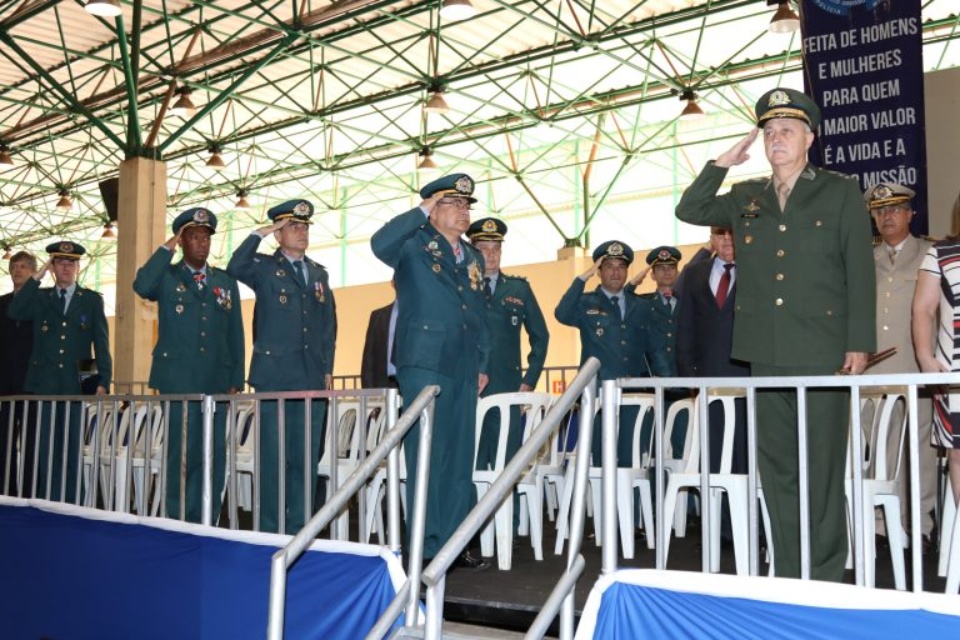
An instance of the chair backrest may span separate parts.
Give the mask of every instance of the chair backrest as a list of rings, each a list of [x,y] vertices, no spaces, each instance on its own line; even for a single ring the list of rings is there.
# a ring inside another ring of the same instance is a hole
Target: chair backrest
[[[673,402],[669,408],[665,419],[664,440],[664,446],[665,456],[667,460],[678,458],[685,461],[680,471],[684,473],[696,473],[699,469],[700,446],[698,412],[695,398],[683,398]],[[672,444],[672,436],[674,429],[678,428],[677,423],[679,415],[685,412],[688,416],[686,432],[681,456],[676,456]]]
[[[907,428],[908,413],[906,387],[886,387],[876,393],[864,393],[861,398],[861,416],[867,407],[872,407],[873,413],[868,433],[864,437],[859,461],[864,474],[869,473],[869,479],[884,481],[899,479],[903,458]],[[894,469],[888,469],[888,459],[887,450],[891,442],[890,434],[894,434],[897,448],[896,462]],[[848,439],[847,476],[852,477],[851,466],[852,434]]]
[[[651,449],[654,429],[649,429],[647,433],[643,433],[642,424],[647,413],[654,413],[655,397],[653,393],[624,393],[621,399],[621,406],[639,406],[633,433],[632,452],[643,452],[640,461],[640,468],[649,467],[651,457]],[[617,426],[619,431],[619,420],[617,420]]]
[[[511,407],[519,406],[522,412],[521,419],[525,420],[524,429],[524,440],[543,419],[548,408],[553,401],[553,396],[547,393],[533,392],[510,392],[512,393],[492,394],[479,400],[477,406],[475,429],[475,453],[472,467],[476,468],[479,447],[484,419],[487,413],[494,409],[498,409],[500,422],[498,438],[497,451],[494,462],[493,470],[502,470],[506,463],[506,453],[510,422]]]

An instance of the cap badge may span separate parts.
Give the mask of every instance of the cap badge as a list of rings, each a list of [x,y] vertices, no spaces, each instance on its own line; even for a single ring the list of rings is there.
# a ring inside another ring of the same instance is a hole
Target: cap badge
[[[200,209],[193,214],[193,220],[195,223],[204,224],[209,221],[209,212],[204,209]]]
[[[488,233],[493,233],[497,232],[497,226],[495,220],[490,219],[483,222],[482,227],[482,231]]]
[[[775,107],[785,105],[790,103],[790,99],[787,93],[781,90],[776,90],[768,97],[768,107]]]
[[[299,202],[293,209],[295,215],[302,217],[305,217],[309,215],[309,205],[305,202]]]
[[[72,253],[74,249],[73,243],[68,242],[64,242],[59,245],[59,251],[66,253]]]
[[[623,246],[619,243],[615,242],[609,246],[606,252],[608,256],[614,257],[618,257],[623,256],[624,250]]]
[[[455,182],[454,187],[457,192],[468,195],[472,194],[473,190],[473,183],[471,179],[467,176],[463,176]]]
[[[671,259],[672,255],[668,249],[662,249],[657,256],[659,260],[663,261]]]
[[[886,185],[879,185],[874,189],[873,196],[874,200],[886,199],[892,197],[894,194],[892,189]]]

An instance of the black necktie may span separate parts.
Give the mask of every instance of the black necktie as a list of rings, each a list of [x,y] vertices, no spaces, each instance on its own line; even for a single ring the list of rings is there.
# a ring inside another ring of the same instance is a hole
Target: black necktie
[[[491,279],[488,277],[484,277],[484,293],[487,299],[491,298],[492,292]]]
[[[621,320],[623,319],[623,314],[621,308],[619,304],[619,296],[613,295],[610,299],[617,311],[617,313]]]
[[[67,308],[67,289],[61,288],[59,293],[60,297],[62,314],[65,315]]]

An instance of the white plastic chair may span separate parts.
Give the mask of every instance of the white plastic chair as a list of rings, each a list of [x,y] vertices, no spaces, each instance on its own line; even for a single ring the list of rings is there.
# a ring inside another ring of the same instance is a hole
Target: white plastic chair
[[[147,483],[146,469],[149,469],[150,476],[159,476],[162,465],[163,443],[163,402],[151,402],[149,406],[149,418],[145,418],[146,424],[139,429],[131,463],[134,487],[135,507],[138,513],[143,514],[150,499],[150,486],[154,488],[153,497],[149,511],[149,515],[154,516],[158,515],[162,496],[156,482]],[[150,433],[149,452],[149,458],[146,454],[147,442],[147,433]]]
[[[237,403],[235,408],[234,429],[235,443],[232,447],[232,453],[235,457],[235,469],[237,477],[237,506],[241,509],[252,512],[253,504],[254,448],[254,433],[256,405],[255,401],[242,401]]]
[[[83,434],[82,461],[83,505],[95,508],[93,482],[97,481],[106,504],[108,479],[103,471],[112,464],[111,446],[120,428],[126,428],[126,424],[121,416],[119,426],[112,401],[103,401],[86,404],[86,417]],[[95,445],[99,445],[99,468],[94,470]],[[113,509],[112,504],[107,504],[107,509]],[[119,412],[122,416],[124,412],[121,407]],[[39,455],[47,455],[42,450]],[[54,452],[55,456],[60,452]]]
[[[875,509],[882,509],[887,532],[896,588],[904,591],[906,587],[904,557],[905,539],[900,519],[900,479],[906,429],[907,412],[904,407],[901,419],[894,425],[895,409],[898,402],[906,403],[906,390],[901,388],[883,390],[881,394],[864,396],[862,403],[874,402],[874,418],[868,438],[864,438],[864,450],[858,458],[863,472],[862,484],[865,557],[865,585],[872,588],[875,584],[876,545],[875,540]],[[845,488],[850,536],[853,532],[853,515],[852,437],[848,441],[848,449]],[[887,451],[888,435],[893,428],[899,432],[896,468],[891,470],[887,468]]]
[[[749,575],[748,492],[748,475],[731,473],[734,439],[735,417],[735,398],[744,396],[742,392],[711,391],[708,397],[708,403],[721,402],[724,407],[724,428],[719,472],[709,474],[708,480],[710,507],[710,520],[708,527],[710,550],[710,572],[718,572],[720,568],[720,531],[722,496],[726,492],[729,506],[737,575]],[[698,403],[689,422],[685,454],[679,469],[669,474],[664,495],[664,523],[674,519],[678,503],[685,506],[686,501],[678,498],[686,492],[701,487],[700,461],[699,408]],[[668,557],[671,535],[665,536],[664,557]],[[761,505],[765,524],[769,521],[765,509]]]
[[[500,476],[507,463],[506,454],[512,406],[520,406],[525,412],[524,440],[540,423],[554,398],[549,393],[515,392],[487,396],[479,400],[476,415],[474,467],[473,480],[480,500]],[[496,552],[499,570],[509,570],[512,565],[514,496],[511,491],[506,497],[495,515],[493,523],[487,525],[481,534],[481,549],[484,556],[493,556],[494,528],[496,535]],[[520,497],[520,509],[528,519],[531,543],[537,560],[542,560],[542,516],[543,478],[536,473],[536,462],[520,478],[516,487]],[[498,409],[500,421],[497,449],[492,469],[476,469],[477,456],[484,417],[492,409]]]
[[[639,406],[632,439],[631,450],[638,459],[632,467],[618,467],[617,472],[617,509],[623,556],[627,559],[633,559],[635,550],[634,539],[634,491],[639,490],[641,513],[640,523],[644,530],[648,549],[654,549],[655,531],[650,472],[651,449],[654,429],[650,429],[645,441],[642,438],[642,426],[645,415],[654,411],[654,395],[649,393],[642,394],[623,394],[620,406]],[[599,504],[601,483],[591,479],[595,506]]]

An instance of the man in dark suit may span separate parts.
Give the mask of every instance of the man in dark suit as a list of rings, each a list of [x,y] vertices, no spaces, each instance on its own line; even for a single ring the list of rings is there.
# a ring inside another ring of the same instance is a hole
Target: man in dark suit
[[[310,243],[309,233],[314,207],[309,201],[298,199],[278,204],[267,211],[272,224],[252,232],[234,253],[228,265],[228,272],[256,292],[253,357],[250,365],[249,382],[257,392],[319,391],[331,388],[336,336],[336,307],[326,268],[304,254]],[[283,522],[283,533],[296,533],[310,517],[305,505],[314,495],[316,469],[324,447],[324,423],[326,403],[319,400],[311,401],[309,462],[304,469],[304,449],[306,438],[304,400],[287,400],[284,404],[285,442],[279,442],[278,403],[270,400],[261,404],[260,437],[261,531],[278,532]],[[272,234],[280,246],[273,254],[256,253],[261,241]],[[285,483],[286,509],[280,514],[279,495],[280,481]],[[285,447],[285,469],[279,469],[280,446]],[[305,477],[312,479],[305,486]]]
[[[205,208],[193,208],[181,213],[172,224],[173,235],[138,271],[133,287],[138,296],[158,303],[158,340],[153,352],[149,385],[162,394],[218,394],[235,393],[243,389],[244,369],[244,336],[238,284],[224,271],[207,264],[212,237],[217,227],[217,217]],[[182,403],[172,402],[170,408],[167,454],[166,514],[171,517],[197,523],[202,522],[203,442],[202,416],[199,402],[190,402],[186,427],[185,486],[181,488]],[[219,514],[225,478],[226,412],[220,408],[215,415],[212,512],[214,522]],[[170,264],[178,245],[183,251],[183,260]]]
[[[394,342],[398,309],[395,301],[371,312],[364,344],[361,367],[361,386],[365,389],[399,388],[396,377],[396,367],[391,354]]]
[[[8,317],[7,310],[13,298],[38,269],[36,257],[25,251],[19,251],[9,260],[9,270],[14,290],[0,297],[0,388],[0,397],[24,394],[24,382],[31,356],[33,335],[31,322],[14,320]],[[32,497],[33,460],[36,441],[36,433],[29,434],[24,424],[24,418],[29,419],[26,409],[26,403],[18,403],[18,407],[13,407],[11,402],[3,402],[0,412],[0,492],[4,495],[21,495],[25,497]],[[23,491],[18,494],[17,480],[17,444],[20,440]],[[10,415],[12,410],[14,414],[11,434]]]
[[[10,303],[7,315],[14,320],[33,321],[33,348],[23,390],[38,395],[81,395],[84,378],[89,376],[96,384],[93,390],[97,395],[106,395],[112,379],[112,360],[109,350],[108,328],[102,295],[77,283],[80,257],[87,251],[81,245],[67,240],[47,245],[46,250],[50,257],[37,274],[28,280]],[[38,496],[56,500],[80,503],[76,484],[82,427],[78,402],[73,402],[68,417],[65,403],[58,403],[51,420],[49,410],[41,425],[39,437]],[[48,493],[46,483],[48,454],[51,448],[54,453],[51,471],[52,482]],[[55,286],[41,289],[40,283],[49,270],[54,274]],[[66,482],[61,484],[64,453],[66,457]],[[90,367],[93,361],[96,371]]]
[[[411,403],[426,386],[439,385],[442,391],[436,399],[424,539],[424,559],[429,559],[439,552],[476,502],[476,492],[472,480],[477,398],[488,383],[489,338],[483,289],[484,260],[479,252],[460,238],[470,226],[470,210],[473,203],[474,181],[467,174],[452,174],[435,180],[420,189],[421,204],[393,218],[371,237],[372,252],[394,270],[398,304],[396,363],[401,393],[406,401]],[[409,479],[407,483],[408,505],[413,505],[418,452],[419,424],[409,432],[405,453]],[[467,550],[456,561],[459,567],[481,570],[491,565]],[[411,522],[407,522],[408,541]]]
[[[677,361],[679,375],[683,377],[744,377],[750,375],[749,365],[731,358],[736,292],[735,256],[732,233],[728,227],[711,227],[711,243],[714,253],[711,259],[687,266],[685,284],[680,294],[677,334]],[[744,399],[738,397],[735,401],[735,426],[733,455],[731,469],[732,473],[747,473],[746,407]],[[711,403],[708,415],[710,435],[710,472],[719,472],[723,437],[724,411],[721,403]],[[729,516],[725,511],[721,530],[727,540],[731,539]]]

